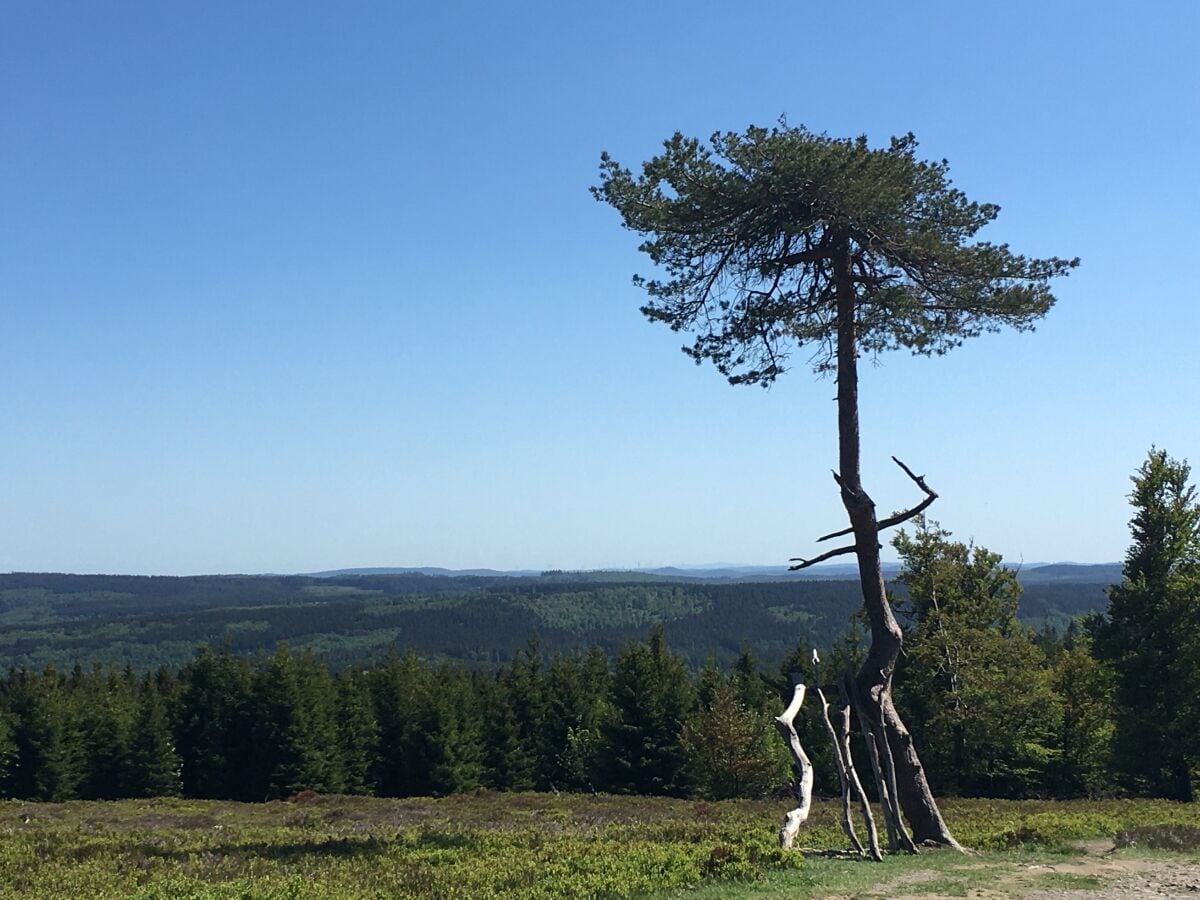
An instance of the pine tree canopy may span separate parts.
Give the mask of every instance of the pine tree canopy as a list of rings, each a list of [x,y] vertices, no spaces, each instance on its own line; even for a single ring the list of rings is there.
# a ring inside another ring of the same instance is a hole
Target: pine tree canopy
[[[778,127],[714,134],[707,143],[676,133],[636,176],[604,153],[594,197],[617,208],[627,228],[647,237],[640,249],[667,274],[663,280],[634,278],[650,295],[642,310],[648,318],[695,335],[693,345],[682,349],[696,361],[710,360],[731,382],[768,385],[784,371],[790,350],[809,346],[816,371],[831,369],[836,323],[837,269],[848,264],[856,296],[856,324],[859,349],[870,354],[901,347],[923,355],[942,354],[971,337],[1006,326],[1027,331],[1054,303],[1048,282],[1077,265],[1078,259],[1034,259],[1014,254],[1007,245],[972,241],[977,232],[997,216],[999,206],[972,202],[950,183],[947,163],[918,160],[914,135],[893,138],[886,148],[871,149],[865,137],[838,139],[781,123]]]

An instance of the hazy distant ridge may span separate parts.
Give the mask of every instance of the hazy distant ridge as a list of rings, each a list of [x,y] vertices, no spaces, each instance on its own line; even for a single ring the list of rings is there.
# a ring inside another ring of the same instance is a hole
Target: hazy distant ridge
[[[419,574],[448,577],[502,577],[525,578],[541,574],[571,576],[600,579],[616,575],[627,576],[633,575],[685,580],[713,580],[750,581],[762,579],[829,580],[857,579],[856,564],[829,564],[794,572],[789,571],[786,566],[752,565],[734,565],[714,567],[673,566],[631,569],[607,569],[540,572],[536,570],[452,569],[437,567],[379,567],[338,569],[305,574],[311,577],[328,578],[367,575]],[[1041,583],[1055,581],[1079,583],[1116,584],[1121,581],[1121,563],[1093,564],[1062,563],[1013,565],[1023,583]],[[900,563],[884,562],[882,566],[884,577],[893,578],[900,572]]]

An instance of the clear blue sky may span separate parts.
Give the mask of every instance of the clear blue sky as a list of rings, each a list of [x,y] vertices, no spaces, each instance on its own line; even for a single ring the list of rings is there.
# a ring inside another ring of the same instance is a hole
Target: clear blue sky
[[[7,0],[0,32],[0,570],[157,573],[302,571],[349,566],[603,567],[722,561],[772,563],[813,551],[813,538],[845,521],[828,471],[835,460],[833,384],[815,380],[802,361],[772,391],[732,387],[678,353],[681,337],[642,320],[630,276],[648,267],[613,211],[589,198],[601,149],[636,165],[676,129],[703,135],[778,118],[836,135],[917,133],[926,156],[949,159],[958,186],[1004,209],[986,236],[1033,255],[1082,256],[1082,269],[1059,286],[1060,302],[1035,334],[984,337],[940,360],[887,356],[863,378],[865,481],[884,511],[908,505],[915,493],[888,460],[897,453],[944,495],[933,511],[944,526],[1018,561],[1120,559],[1127,544],[1127,479],[1153,442],[1200,465],[1200,296],[1195,282],[1200,224],[1200,6],[1192,2],[630,3],[104,3]]]

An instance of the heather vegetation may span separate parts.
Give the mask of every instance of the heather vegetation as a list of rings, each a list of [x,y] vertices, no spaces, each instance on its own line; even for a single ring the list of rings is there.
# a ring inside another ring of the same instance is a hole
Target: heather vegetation
[[[779,804],[765,801],[693,801],[609,795],[500,794],[482,791],[440,799],[389,800],[304,793],[260,805],[206,800],[168,800],[46,804],[0,802],[0,897],[117,898],[471,897],[554,898],[675,896],[773,896],[797,898],[837,895],[889,896],[888,882],[924,871],[951,885],[985,883],[994,889],[1002,873],[1023,873],[1033,887],[1096,886],[1096,879],[1068,884],[1049,867],[1075,859],[1074,843],[1098,839],[1186,849],[1199,823],[1191,806],[1161,801],[1079,802],[949,800],[943,805],[953,828],[982,853],[970,858],[947,852],[888,857],[882,865],[779,850],[773,828]],[[841,847],[835,804],[818,803],[806,828],[805,846]],[[966,895],[961,886],[947,893]]]

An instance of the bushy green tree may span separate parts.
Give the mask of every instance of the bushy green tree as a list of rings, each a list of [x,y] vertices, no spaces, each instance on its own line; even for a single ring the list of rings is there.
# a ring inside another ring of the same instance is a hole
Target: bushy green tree
[[[436,796],[477,788],[483,779],[481,706],[468,673],[450,667],[430,668],[410,651],[403,656],[391,655],[383,666],[371,673],[371,693],[379,726],[379,756],[375,776],[379,793],[388,796]]]
[[[541,760],[540,768],[550,789],[581,790],[589,788],[593,781],[595,759],[588,755],[594,746],[600,723],[606,714],[609,683],[607,659],[602,652],[593,651],[587,654],[555,655],[547,666],[544,681],[543,722],[538,742],[538,754]]]
[[[181,763],[170,728],[165,705],[157,685],[153,680],[145,679],[139,692],[136,715],[129,747],[128,764],[124,779],[124,797],[143,797],[177,796],[182,792]]]
[[[134,725],[135,703],[129,684],[113,675],[106,677],[97,669],[88,677],[77,682],[72,692],[72,700],[83,754],[79,792],[82,799],[116,799],[125,795],[125,781],[129,767],[129,754]]]
[[[13,731],[10,718],[5,710],[0,707],[0,797],[6,797],[13,796],[14,791],[13,780],[17,758],[17,749],[13,736]]]
[[[1061,701],[1063,714],[1058,746],[1061,755],[1055,768],[1054,792],[1058,795],[1095,797],[1107,793],[1114,785],[1112,757],[1115,730],[1114,683],[1111,669],[1094,658],[1091,639],[1085,633],[1070,635],[1053,662],[1054,689]]]
[[[267,799],[283,798],[305,789],[321,792],[341,791],[344,781],[342,771],[335,709],[336,691],[327,668],[307,653],[295,657],[285,643],[257,667],[252,688],[254,711],[252,737],[263,796]]]
[[[662,625],[651,628],[647,643],[628,643],[617,656],[613,672],[610,717],[603,727],[606,783],[609,789],[619,793],[683,795],[687,790],[687,755],[680,740],[681,729],[693,706],[693,690],[684,662],[667,648]]]
[[[379,727],[379,756],[374,779],[382,796],[407,796],[431,793],[429,774],[433,764],[428,737],[422,734],[422,726],[428,727],[430,722],[429,710],[431,703],[427,673],[414,653],[410,651],[401,656],[391,653],[383,665],[371,673],[371,694]]]
[[[1200,663],[1200,510],[1188,463],[1170,458],[1165,451],[1153,448],[1134,476],[1130,501],[1136,511],[1130,525],[1133,541],[1125,560],[1122,583],[1111,589],[1108,616],[1096,626],[1095,654],[1112,665],[1116,678],[1117,722],[1114,748],[1116,765],[1132,788],[1181,800],[1193,799],[1192,772],[1200,753],[1195,735],[1200,722],[1194,696],[1198,687],[1195,664]]]
[[[433,748],[435,763],[431,772],[432,794],[445,795],[475,790],[482,785],[484,774],[484,752],[483,721],[480,697],[469,674],[460,668],[445,664],[432,673],[436,690],[432,693],[431,720],[434,737]]]
[[[58,802],[76,798],[83,773],[83,750],[79,735],[72,719],[67,690],[60,676],[52,668],[40,675],[24,672],[10,674],[8,689],[13,725],[12,741],[15,748],[15,764],[11,781],[13,795],[17,798]]]
[[[788,784],[790,766],[784,747],[779,741],[770,717],[762,709],[749,706],[738,690],[738,677],[734,676],[718,683],[683,726],[680,739],[687,758],[689,780],[698,794],[708,799],[752,798],[765,796]]]
[[[375,786],[374,778],[379,752],[379,728],[366,677],[358,673],[347,671],[339,674],[336,682],[338,747],[340,753],[344,792],[352,794],[371,794]]]
[[[945,792],[985,796],[1017,797],[1043,788],[1055,756],[1055,739],[1062,712],[1045,655],[1015,619],[1021,590],[1014,571],[1003,566],[997,554],[950,539],[950,533],[920,519],[914,535],[901,530],[893,542],[904,564],[900,577],[908,596],[903,608],[911,622],[906,642],[908,648],[898,681],[899,696],[923,744],[932,783]]]
[[[254,712],[251,702],[252,672],[246,661],[233,657],[227,650],[219,654],[202,645],[195,658],[181,671],[178,707],[177,742],[184,793],[190,797],[260,801],[265,798],[260,768],[253,748]]]

